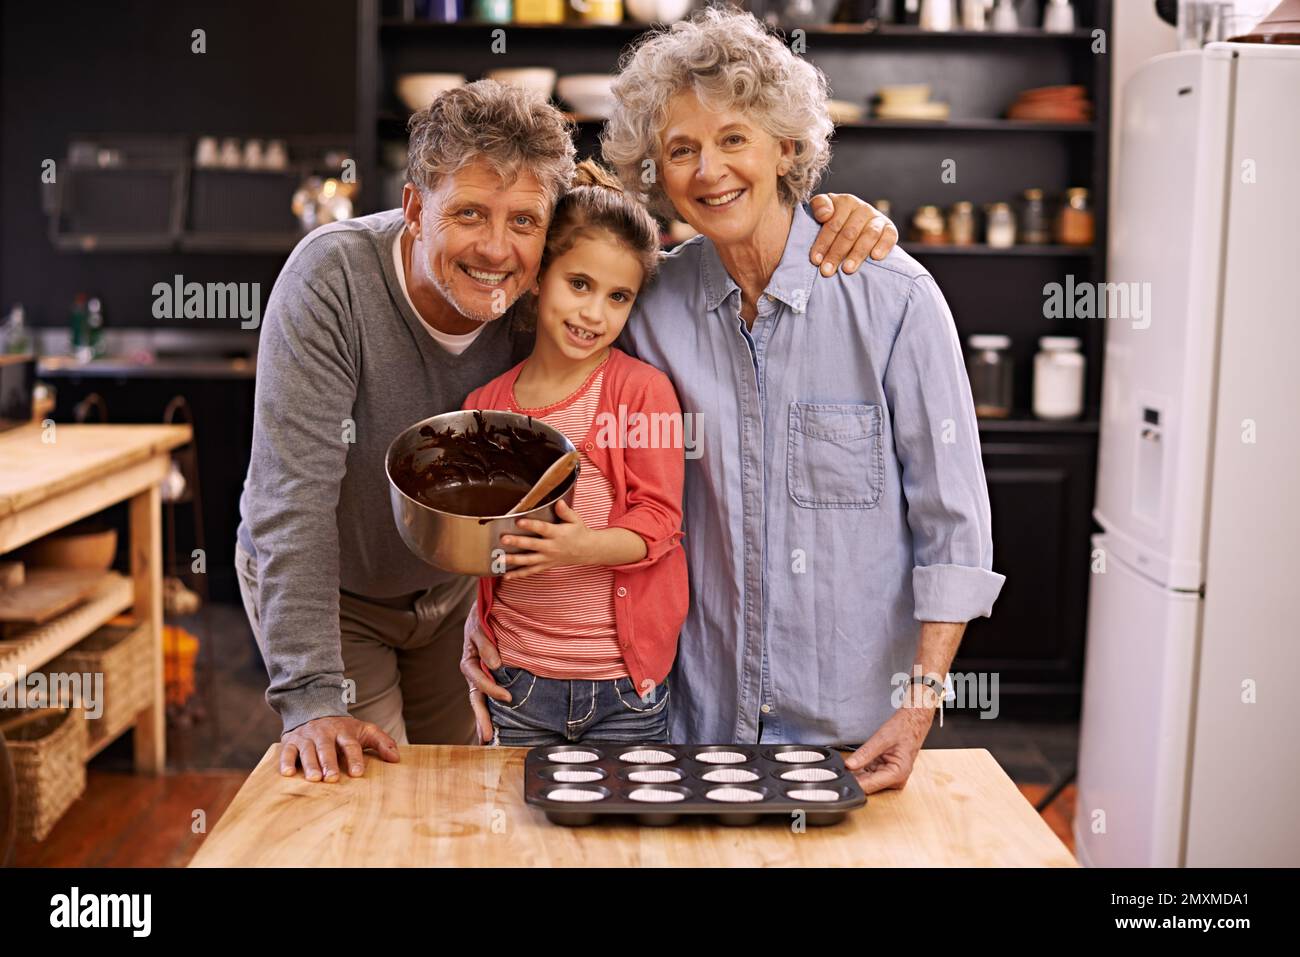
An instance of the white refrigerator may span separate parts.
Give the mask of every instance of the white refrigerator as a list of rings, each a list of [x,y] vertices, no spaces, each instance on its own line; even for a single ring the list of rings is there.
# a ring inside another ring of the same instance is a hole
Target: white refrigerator
[[[1300,527],[1300,47],[1221,43],[1150,60],[1122,90],[1120,150],[1108,280],[1127,290],[1128,303],[1116,292],[1107,326],[1095,516],[1103,532],[1094,538],[1074,836],[1080,862],[1093,866],[1300,866]]]

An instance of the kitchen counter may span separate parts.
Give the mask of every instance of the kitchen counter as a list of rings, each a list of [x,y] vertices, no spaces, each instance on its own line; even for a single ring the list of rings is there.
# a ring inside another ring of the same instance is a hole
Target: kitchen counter
[[[39,359],[36,377],[48,379],[75,377],[216,379],[236,378],[249,380],[255,376],[256,366],[255,360],[239,358],[230,359],[216,358],[172,358],[143,361],[126,357],[108,357],[82,362],[68,356],[50,356]]]
[[[402,762],[393,765],[368,756],[365,777],[325,785],[278,774],[279,744],[271,746],[190,863],[198,867],[309,866],[1077,866],[1070,853],[986,750],[923,750],[906,789],[870,795],[867,805],[837,825],[796,832],[785,818],[746,827],[728,827],[701,820],[660,828],[605,822],[575,829],[550,824],[541,811],[523,803],[524,749],[462,746],[411,746],[400,748]]]

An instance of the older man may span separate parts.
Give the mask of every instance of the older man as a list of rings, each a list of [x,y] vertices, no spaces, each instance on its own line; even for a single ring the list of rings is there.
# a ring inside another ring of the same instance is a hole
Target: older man
[[[463,624],[473,599],[474,580],[442,573],[413,556],[400,541],[390,513],[382,458],[394,435],[416,420],[460,407],[466,394],[519,362],[532,344],[511,319],[512,305],[537,274],[550,212],[572,176],[574,147],[562,115],[538,97],[485,80],[444,94],[413,118],[403,208],[321,228],[303,240],[290,256],[269,298],[260,345],[252,458],[243,494],[236,560],[245,606],[270,674],[268,699],[284,723],[281,773],[293,774],[299,761],[309,781],[338,781],[340,753],[350,776],[364,773],[364,749],[396,762],[398,743],[473,743],[476,728],[459,669]],[[826,225],[810,255],[824,255],[829,266],[889,252],[897,233],[868,206],[851,197],[819,198]]]

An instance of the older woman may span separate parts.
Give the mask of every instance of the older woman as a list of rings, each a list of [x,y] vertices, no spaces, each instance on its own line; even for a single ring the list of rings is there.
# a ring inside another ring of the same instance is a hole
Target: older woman
[[[691,574],[691,605],[674,674],[673,740],[862,744],[848,762],[868,790],[903,786],[931,722],[941,686],[968,619],[989,614],[1004,577],[991,571],[989,508],[972,403],[953,320],[933,278],[900,248],[851,274],[820,275],[806,253],[819,228],[804,204],[828,165],[832,129],[823,74],[770,36],[751,15],[714,9],[645,40],[629,58],[614,87],[619,107],[603,138],[603,151],[625,182],[659,211],[676,215],[703,234],[672,250],[654,287],[640,296],[624,336],[630,350],[670,374],[685,410],[698,416],[703,455],[687,463],[684,536]]]

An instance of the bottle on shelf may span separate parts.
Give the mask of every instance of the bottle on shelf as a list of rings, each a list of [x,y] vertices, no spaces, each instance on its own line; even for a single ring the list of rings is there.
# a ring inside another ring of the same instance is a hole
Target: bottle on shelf
[[[955,26],[955,19],[954,0],[922,0],[922,4],[920,16],[920,25],[922,29],[937,32],[944,32],[951,31]]]
[[[1019,17],[1014,0],[998,0],[991,15],[991,30],[1002,32],[1016,32],[1019,28]]]
[[[923,205],[917,209],[913,217],[912,226],[912,238],[916,241],[923,244],[946,244],[948,240],[944,216],[940,208],[935,205]]]
[[[509,23],[513,16],[513,0],[473,0],[472,11],[473,18],[477,21],[488,23]]]
[[[963,29],[971,31],[983,31],[987,29],[987,5],[985,0],[961,0],[961,25]]]
[[[947,223],[948,240],[951,244],[959,246],[969,246],[975,243],[975,223],[974,204],[968,201],[960,201],[953,204],[949,212]]]
[[[1042,419],[1063,420],[1079,418],[1083,411],[1085,358],[1079,351],[1081,343],[1077,337],[1048,336],[1039,339],[1040,351],[1035,355],[1032,404],[1034,415]]]
[[[1045,32],[1052,33],[1069,33],[1075,29],[1075,12],[1069,0],[1048,0],[1043,9],[1042,27]]]
[[[105,324],[101,301],[97,298],[91,298],[87,304],[86,320],[87,338],[86,344],[90,352],[90,358],[102,358],[106,353]]]
[[[30,338],[27,333],[25,326],[25,313],[23,305],[19,303],[14,305],[10,311],[9,316],[1,332],[0,341],[3,345],[2,351],[7,354],[24,354],[32,351]]]
[[[83,293],[79,293],[75,296],[70,316],[70,339],[72,352],[78,361],[88,361],[90,357],[88,349],[87,304],[87,296]]]
[[[564,22],[566,5],[564,0],[515,0],[514,7],[514,18],[517,23],[540,24],[558,24]]]
[[[579,19],[584,23],[610,25],[615,25],[621,23],[624,15],[623,6],[623,0],[585,0],[583,4],[573,4],[579,12]]]
[[[1074,246],[1091,246],[1095,239],[1095,217],[1089,202],[1089,196],[1087,188],[1077,187],[1066,190],[1066,199],[1057,213],[1054,226],[1055,241],[1060,244]]]
[[[1016,244],[1016,222],[1010,204],[1005,202],[996,202],[986,205],[986,244],[992,248],[1010,248]]]
[[[1028,188],[1022,194],[1019,233],[1021,243],[1032,245],[1044,245],[1050,243],[1051,239],[1050,221],[1048,215],[1043,190],[1039,188]]]
[[[1009,336],[997,334],[970,335],[967,340],[968,350],[966,358],[967,369],[976,415],[981,418],[1005,418],[1011,415],[1013,400],[1013,361],[1010,353],[1011,341]]]

